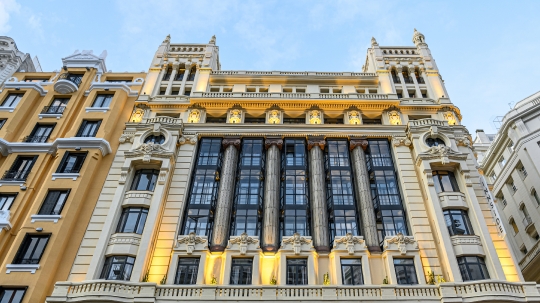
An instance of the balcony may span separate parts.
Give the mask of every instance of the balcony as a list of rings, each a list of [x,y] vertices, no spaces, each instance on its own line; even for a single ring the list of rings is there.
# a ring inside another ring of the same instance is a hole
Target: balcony
[[[4,229],[8,230],[11,229],[10,216],[10,211],[8,210],[0,210],[0,231]]]
[[[4,174],[2,178],[2,181],[17,181],[21,182],[22,181],[26,181],[27,178],[30,172],[31,171],[21,170],[7,170]]]
[[[79,282],[57,282],[51,296],[46,299],[47,303],[80,302],[92,303],[98,298],[100,302],[153,302],[158,303],[192,301],[264,301],[268,302],[281,301],[346,301],[393,302],[397,300],[409,302],[526,302],[537,301],[540,297],[536,284],[532,282],[517,283],[489,280],[470,282],[448,283],[442,283],[438,285],[389,285],[329,286],[315,285],[293,286],[258,286],[254,285],[244,286],[204,285],[158,285],[154,283],[145,283],[95,280]]]
[[[23,142],[28,143],[46,143],[47,139],[48,141],[49,136],[28,136],[23,139]]]
[[[82,81],[82,75],[76,75],[68,73],[63,73],[65,74],[60,75],[58,79],[54,85],[54,90],[59,93],[64,94],[70,94],[75,92],[79,89],[78,88]]]
[[[525,230],[527,233],[531,233],[534,229],[534,223],[530,216],[525,216],[522,221],[524,226],[525,226]]]
[[[39,119],[48,118],[54,118],[59,119],[61,118],[66,107],[67,106],[45,106],[39,115]]]

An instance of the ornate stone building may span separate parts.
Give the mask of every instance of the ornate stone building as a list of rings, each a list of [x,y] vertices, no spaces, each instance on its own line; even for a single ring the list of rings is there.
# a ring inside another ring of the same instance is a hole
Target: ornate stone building
[[[494,222],[501,221],[486,194],[471,147],[472,138],[466,128],[460,125],[461,113],[451,101],[423,35],[415,30],[411,47],[383,47],[372,39],[362,72],[221,71],[215,36],[207,44],[175,44],[167,36],[154,55],[142,92],[120,138],[120,145],[66,282],[58,282],[46,302],[140,302],[300,300],[321,301],[502,302],[540,302],[536,283],[525,283],[505,237],[505,229]]]
[[[118,146],[125,122],[130,117],[136,97],[143,84],[146,73],[106,73],[105,54],[96,57],[90,50],[76,53],[62,59],[62,72],[17,72],[0,87],[0,180],[0,302],[19,303],[43,302],[52,291],[55,282],[67,279],[78,249]]]
[[[540,194],[536,191],[540,189],[540,91],[518,102],[503,118],[501,127],[496,135],[485,134],[483,130],[478,130],[474,145],[481,168],[487,177],[486,179],[494,195],[494,201],[501,214],[501,220],[507,231],[507,237],[513,252],[516,256],[520,268],[526,280],[540,282],[540,237],[538,231],[540,227]]]
[[[37,57],[31,58],[30,54],[19,51],[13,39],[9,37],[5,36],[0,36],[0,85],[6,80],[10,77],[16,72],[41,72],[41,68],[38,61]]]

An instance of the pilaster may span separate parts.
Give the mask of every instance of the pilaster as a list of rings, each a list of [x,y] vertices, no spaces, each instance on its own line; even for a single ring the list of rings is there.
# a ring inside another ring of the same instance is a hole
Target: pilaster
[[[323,137],[310,137],[308,140],[309,162],[310,169],[309,172],[311,210],[312,216],[312,226],[314,246],[317,251],[329,251],[328,213],[326,206],[326,186],[325,181],[324,158],[323,152],[326,142]]]
[[[280,184],[280,173],[281,151],[283,140],[278,137],[273,138],[267,138],[265,141],[265,147],[267,151],[266,159],[264,205],[263,218],[262,249],[266,251],[276,251],[279,247],[279,230]]]

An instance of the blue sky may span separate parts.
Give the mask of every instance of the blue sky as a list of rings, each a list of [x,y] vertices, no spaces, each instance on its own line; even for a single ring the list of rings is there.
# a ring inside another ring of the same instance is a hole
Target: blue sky
[[[414,27],[423,33],[445,81],[452,102],[460,108],[464,117],[463,122],[472,134],[479,128],[495,133],[492,119],[509,111],[509,103],[518,101],[540,90],[540,1],[415,1],[360,1],[344,0],[324,1],[304,0],[292,1],[206,0],[184,1],[161,0],[156,2],[143,0],[105,1],[0,0],[0,35],[13,36],[20,50],[38,56],[44,71],[50,71],[61,68],[61,59],[77,49],[90,49],[99,54],[104,49],[108,50],[107,67],[114,71],[146,71],[156,49],[167,34],[171,34],[173,42],[206,43],[214,33],[220,48],[220,59],[223,69],[314,71],[360,71],[372,35],[383,46],[413,45],[411,40]]]

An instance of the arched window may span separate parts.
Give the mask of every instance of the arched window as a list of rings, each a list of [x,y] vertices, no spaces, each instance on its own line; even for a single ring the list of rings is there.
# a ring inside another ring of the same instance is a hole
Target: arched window
[[[159,136],[153,135],[149,135],[151,136],[146,137],[144,141],[144,143],[149,143],[151,142],[155,144],[163,144],[165,141],[165,137],[162,135],[157,135]]]
[[[445,142],[442,139],[438,138],[427,138],[426,140],[426,144],[430,147],[437,146],[442,145],[440,146],[445,146]]]
[[[197,69],[196,71],[196,67],[192,67],[190,71],[190,73],[188,77],[187,81],[194,81]]]

